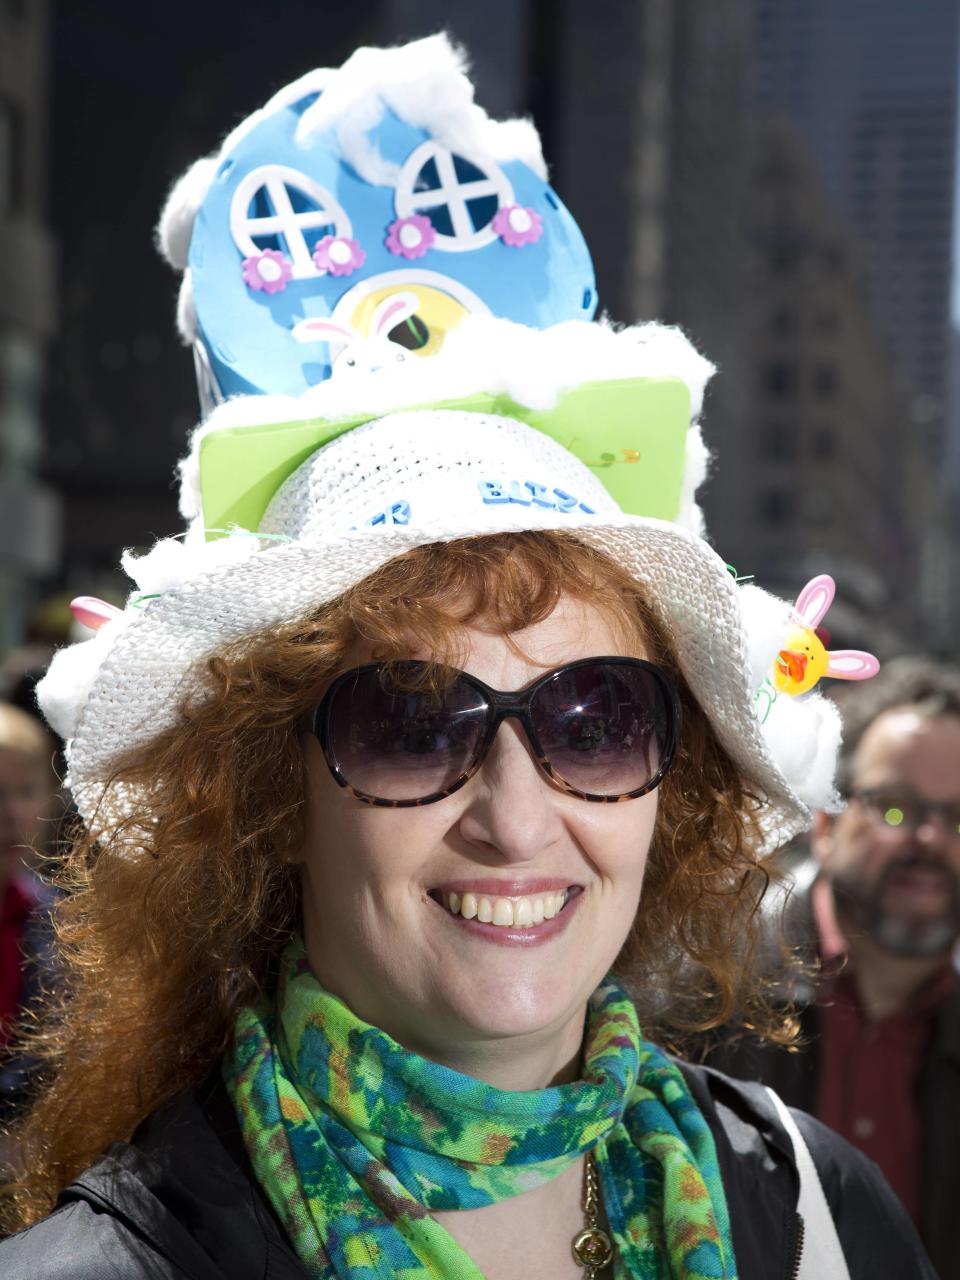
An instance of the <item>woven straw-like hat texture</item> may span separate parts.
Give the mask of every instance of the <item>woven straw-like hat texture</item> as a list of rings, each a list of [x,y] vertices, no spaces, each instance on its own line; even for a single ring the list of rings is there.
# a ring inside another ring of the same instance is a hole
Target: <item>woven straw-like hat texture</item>
[[[124,749],[147,740],[175,720],[179,701],[202,693],[202,662],[229,642],[283,621],[295,620],[342,593],[386,561],[418,545],[490,532],[543,528],[570,529],[611,556],[645,585],[650,603],[672,637],[687,680],[735,762],[767,802],[762,818],[766,849],[773,849],[808,824],[809,814],[786,783],[763,742],[755,713],[737,587],[722,561],[702,539],[669,523],[623,515],[585,466],[543,435],[510,420],[452,413],[395,415],[343,436],[305,462],[279,492],[264,521],[264,531],[273,534],[243,560],[200,574],[156,598],[116,637],[97,674],[69,747],[70,780],[81,813],[89,817],[100,803],[100,819],[123,815],[131,799],[115,789],[102,795],[113,762]],[[513,475],[581,499],[596,512],[477,500],[480,482],[507,482]],[[411,510],[408,524],[358,522],[404,494]]]

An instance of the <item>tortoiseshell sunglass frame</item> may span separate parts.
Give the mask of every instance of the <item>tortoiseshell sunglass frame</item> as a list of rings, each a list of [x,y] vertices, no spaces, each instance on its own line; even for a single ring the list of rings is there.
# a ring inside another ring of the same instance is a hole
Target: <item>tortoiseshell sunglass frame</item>
[[[310,718],[308,727],[318,740],[328,767],[336,782],[358,800],[369,805],[388,808],[413,808],[435,803],[453,794],[465,785],[483,764],[502,722],[509,718],[518,719],[527,735],[536,762],[552,784],[566,793],[592,803],[611,804],[638,798],[656,789],[669,769],[675,756],[681,725],[680,701],[673,683],[660,668],[646,660],[626,657],[599,656],[577,660],[548,671],[521,690],[508,692],[495,690],[474,676],[455,668],[444,668],[452,675],[451,684],[462,680],[486,699],[486,723],[469,764],[450,784],[423,797],[389,799],[369,794],[351,784],[344,774],[331,741],[330,714],[336,695],[345,683],[370,673],[423,671],[429,664],[419,662],[371,663],[344,672],[332,682]],[[579,668],[597,666],[640,668],[651,675],[661,692],[667,713],[667,722],[657,770],[648,782],[628,792],[608,795],[587,792],[570,784],[556,771],[543,750],[530,713],[532,700],[545,685]]]

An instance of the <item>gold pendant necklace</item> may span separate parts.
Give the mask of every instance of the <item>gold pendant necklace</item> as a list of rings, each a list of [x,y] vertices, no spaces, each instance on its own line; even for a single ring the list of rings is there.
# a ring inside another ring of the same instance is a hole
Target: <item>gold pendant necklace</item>
[[[591,1150],[586,1156],[584,1166],[584,1182],[583,1205],[585,1225],[572,1241],[572,1251],[577,1264],[585,1269],[585,1280],[596,1280],[602,1270],[613,1260],[614,1250],[610,1237],[599,1225],[599,1182],[594,1155]]]

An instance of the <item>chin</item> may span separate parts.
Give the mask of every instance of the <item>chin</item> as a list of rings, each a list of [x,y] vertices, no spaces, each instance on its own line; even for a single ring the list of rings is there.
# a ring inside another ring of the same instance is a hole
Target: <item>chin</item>
[[[491,1039],[545,1035],[562,1032],[572,1021],[581,1019],[587,1002],[614,959],[605,953],[590,964],[585,962],[585,948],[576,948],[576,955],[517,955],[509,950],[488,959],[486,965],[478,962],[467,965],[458,973],[449,971],[437,977],[435,989],[436,1008],[446,1008],[449,1027],[457,1023],[470,1038]]]

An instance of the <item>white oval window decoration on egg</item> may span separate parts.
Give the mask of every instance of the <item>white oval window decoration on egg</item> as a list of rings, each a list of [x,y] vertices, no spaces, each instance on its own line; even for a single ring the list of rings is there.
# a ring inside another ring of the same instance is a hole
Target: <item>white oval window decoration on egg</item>
[[[491,225],[499,207],[515,203],[510,182],[500,168],[491,162],[478,163],[456,154],[434,141],[426,141],[416,148],[404,162],[395,188],[395,209],[400,218],[418,214],[429,217],[437,237],[431,248],[448,252],[466,252],[486,246],[497,238]]]
[[[346,212],[329,192],[311,177],[289,166],[272,164],[257,167],[243,177],[233,196],[230,209],[230,230],[237,247],[248,258],[269,249],[277,249],[289,258],[294,279],[314,278],[320,274],[312,258],[315,243],[325,235],[350,238],[353,229]]]

